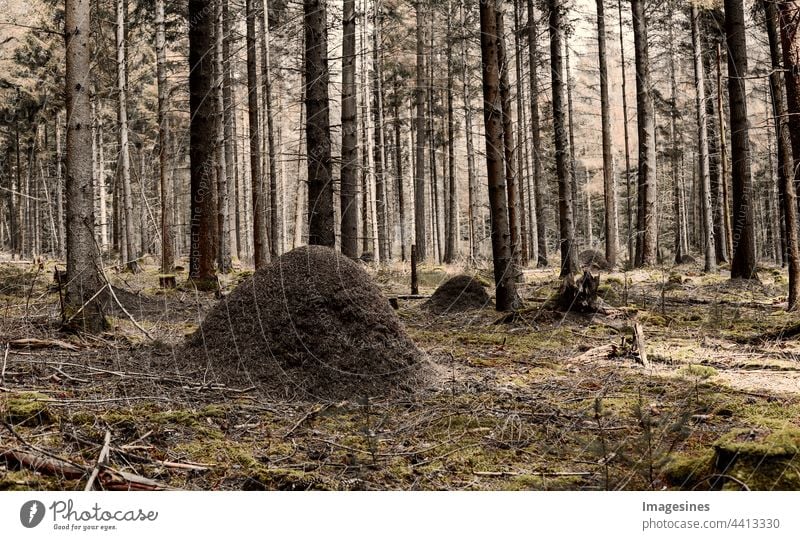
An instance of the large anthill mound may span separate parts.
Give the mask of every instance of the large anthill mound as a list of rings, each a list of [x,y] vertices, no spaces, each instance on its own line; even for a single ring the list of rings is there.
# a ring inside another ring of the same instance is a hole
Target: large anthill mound
[[[457,275],[439,286],[428,301],[423,306],[438,314],[467,311],[473,309],[480,309],[491,302],[485,286],[480,280],[468,275]]]
[[[604,254],[599,251],[590,249],[581,252],[578,256],[579,262],[582,269],[611,270],[612,267],[605,258]]]
[[[254,384],[270,395],[281,398],[322,399],[357,398],[365,396],[382,396],[414,388],[424,376],[424,358],[412,342],[386,299],[359,264],[326,247],[305,246],[285,254],[241,284],[215,307],[189,341],[190,352],[195,361],[207,362],[211,375],[228,383]]]

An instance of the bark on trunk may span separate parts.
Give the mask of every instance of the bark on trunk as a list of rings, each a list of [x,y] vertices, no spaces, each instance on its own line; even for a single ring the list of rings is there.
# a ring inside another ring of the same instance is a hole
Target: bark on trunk
[[[500,77],[498,59],[499,36],[497,31],[496,0],[487,0],[480,3],[480,15],[482,66],[487,175],[492,229],[491,233],[496,291],[496,310],[501,311],[515,309],[519,303],[516,290],[515,273],[510,238],[502,149],[503,141],[502,112],[500,96]]]
[[[97,332],[105,330],[108,326],[105,316],[104,294],[93,298],[103,285],[100,276],[101,262],[94,238],[94,225],[91,144],[91,115],[89,93],[91,46],[91,12],[89,0],[65,0],[65,34],[66,56],[65,89],[67,117],[66,149],[67,235],[67,283],[65,320],[72,317],[72,324],[84,331]]]
[[[654,266],[657,261],[657,227],[656,204],[657,193],[656,178],[656,160],[655,127],[651,86],[647,37],[647,24],[644,0],[631,0],[634,34],[635,59],[637,78],[637,113],[639,158],[637,182],[638,186],[638,199],[636,251],[636,266]]]
[[[732,215],[732,235],[733,257],[731,265],[731,278],[756,279],[756,259],[754,235],[753,189],[751,172],[749,140],[749,125],[747,116],[746,87],[746,78],[748,73],[747,52],[745,33],[744,8],[742,0],[725,0],[725,29],[728,53],[728,86],[730,106],[733,208]]]
[[[326,0],[304,0],[305,73],[306,127],[308,178],[308,206],[309,244],[327,246],[333,248],[335,243],[332,176],[331,171],[331,145],[328,94],[329,77],[327,55]]]
[[[357,198],[358,190],[357,106],[355,76],[356,48],[355,29],[356,23],[355,0],[345,0],[343,7],[343,38],[341,118],[342,128],[342,152],[340,197],[341,211],[341,250],[344,255],[354,259],[358,257],[358,211]]]
[[[562,29],[562,6],[560,0],[548,0],[551,61],[552,99],[556,166],[559,198],[558,202],[561,261],[560,275],[562,278],[577,272],[578,268],[574,233],[573,194],[570,179],[569,147],[564,96]]]
[[[699,12],[696,5],[692,3],[690,15],[692,27],[693,61],[695,82],[696,116],[698,135],[698,155],[702,226],[703,249],[704,255],[704,270],[709,273],[716,269],[715,251],[715,242],[712,216],[711,187],[707,125],[705,86],[705,74],[702,57],[702,49],[699,22]]]
[[[596,0],[597,12],[598,52],[600,78],[602,144],[605,212],[605,258],[611,268],[616,266],[618,240],[617,210],[616,199],[616,185],[613,167],[613,156],[611,132],[606,49],[605,21],[604,12],[604,0]]]
[[[213,236],[215,225],[214,202],[212,196],[214,177],[214,157],[213,146],[209,142],[215,140],[214,100],[208,97],[213,95],[214,25],[214,12],[207,8],[207,3],[200,0],[189,0],[189,17],[194,22],[189,29],[189,53],[190,135],[191,212],[190,219],[190,278],[198,288],[212,288],[217,285],[214,273]]]
[[[787,110],[788,116],[779,112],[775,114],[779,135],[780,158],[784,168],[782,179],[782,189],[784,193],[783,208],[785,227],[787,231],[787,246],[789,262],[789,289],[788,310],[796,310],[800,301],[800,247],[798,247],[797,184],[800,179],[800,32],[800,1],[791,0],[778,3],[784,74],[786,84]],[[776,60],[777,45],[773,46],[770,38],[774,64]],[[782,103],[781,97],[776,93],[775,102]],[[787,137],[791,142],[791,154],[787,146]],[[774,21],[774,15],[770,19]]]

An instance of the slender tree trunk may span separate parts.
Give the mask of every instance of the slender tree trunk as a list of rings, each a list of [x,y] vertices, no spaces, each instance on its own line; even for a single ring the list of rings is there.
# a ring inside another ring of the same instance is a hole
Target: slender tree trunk
[[[682,189],[681,185],[680,166],[679,162],[682,158],[682,146],[679,140],[679,133],[677,125],[679,114],[677,103],[677,87],[675,63],[674,36],[673,28],[674,24],[674,8],[672,2],[668,9],[669,74],[670,78],[670,163],[673,194],[674,224],[675,239],[674,246],[674,262],[680,265],[688,254],[688,250],[682,217],[684,213],[683,202],[681,195]]]
[[[712,215],[711,188],[707,124],[704,69],[702,57],[702,50],[699,20],[699,12],[696,4],[691,4],[691,10],[690,14],[692,29],[693,59],[695,82],[696,116],[698,133],[700,192],[703,237],[704,269],[707,273],[716,269],[714,231]]]
[[[262,35],[262,98],[265,119],[268,166],[269,205],[269,253],[274,260],[279,254],[279,233],[277,175],[277,164],[272,97],[272,76],[271,53],[268,4],[267,0],[261,0],[262,17],[259,22]]]
[[[626,64],[624,42],[624,35],[622,17],[622,0],[617,0],[620,44],[621,68],[621,87],[623,110],[623,124],[625,155],[626,212],[627,229],[628,267],[634,266],[635,260],[635,243],[637,235],[635,235],[633,227],[633,213],[630,153],[630,141],[628,123],[627,86]]]
[[[375,185],[376,216],[378,245],[377,260],[381,262],[387,262],[389,249],[387,223],[387,210],[384,163],[384,129],[383,112],[382,79],[379,51],[380,45],[380,0],[373,0],[372,58],[372,94],[373,106],[372,110],[374,127],[373,134],[374,141],[373,146],[373,158]]]
[[[123,254],[123,260],[128,270],[134,272],[138,272],[138,265],[134,239],[135,233],[135,227],[130,172],[130,161],[127,106],[127,52],[125,27],[127,19],[127,0],[117,0],[116,7],[116,32],[118,97],[119,101],[118,112],[119,134],[119,161],[120,173],[117,178],[122,182],[122,188],[124,215],[124,233],[126,250]]]
[[[447,212],[446,235],[444,263],[453,263],[458,255],[458,208],[457,199],[458,195],[455,171],[455,155],[454,142],[455,134],[453,102],[454,83],[452,49],[453,38],[451,21],[453,16],[452,7],[452,1],[448,0],[447,9],[447,32],[446,41],[447,83],[446,99],[447,107],[447,135],[448,169]]]
[[[527,177],[524,166],[526,142],[524,134],[525,130],[522,99],[524,88],[522,77],[522,64],[520,38],[519,0],[514,0],[513,4],[514,16],[514,47],[516,99],[515,99],[517,118],[516,132],[518,143],[516,151],[516,158],[517,184],[519,193],[520,231],[520,266],[527,266],[529,259],[528,225],[526,213],[526,181]]]
[[[507,196],[507,201],[513,268],[517,271],[521,265],[521,253],[522,243],[520,212],[520,196],[515,157],[515,147],[513,120],[511,114],[511,105],[510,86],[508,74],[508,63],[504,33],[504,11],[500,7],[496,11],[496,21],[498,65],[500,72],[500,94],[502,118],[502,128]],[[514,279],[520,279],[521,275],[514,275]]]
[[[101,262],[94,238],[94,225],[91,146],[91,115],[89,98],[91,45],[91,10],[89,0],[65,0],[65,32],[66,56],[65,89],[67,117],[66,148],[67,236],[67,273],[66,310],[63,316],[72,319],[71,324],[85,331],[100,332],[109,327],[105,317],[104,295],[95,296],[103,286],[100,277]]]
[[[539,58],[537,40],[537,31],[536,20],[533,5],[533,0],[527,0],[527,37],[529,52],[530,106],[531,112],[531,137],[533,149],[533,168],[536,214],[537,218],[537,239],[538,243],[537,266],[544,267],[548,265],[547,254],[547,220],[545,212],[546,188],[546,183],[543,176],[540,119],[538,100],[539,91],[538,82],[538,64]]]
[[[168,171],[169,165],[167,106],[168,84],[167,80],[165,22],[165,9],[164,0],[156,0],[155,24],[156,28],[156,55],[158,94],[159,152],[161,203],[161,236],[162,240],[161,263],[161,274],[171,274],[174,270],[173,210],[171,205],[173,196],[171,177]],[[165,279],[164,283],[168,284]]]
[[[218,244],[217,265],[220,272],[226,273],[230,271],[232,266],[230,237],[228,227],[228,208],[229,204],[227,180],[228,176],[228,168],[233,165],[227,162],[225,139],[225,103],[224,88],[225,84],[224,47],[224,15],[223,4],[225,0],[216,0],[215,7],[215,86],[216,156],[216,199]]]
[[[426,239],[425,183],[424,164],[425,130],[425,90],[426,86],[425,73],[425,53],[424,30],[425,21],[424,0],[416,0],[415,6],[416,14],[416,78],[414,96],[416,109],[415,126],[416,136],[414,194],[415,222],[415,248],[418,263],[423,261],[427,258]]]
[[[406,258],[406,217],[405,204],[403,158],[403,148],[401,134],[401,121],[399,105],[401,101],[399,83],[395,78],[394,101],[394,128],[395,150],[395,157],[396,189],[398,201],[400,243],[401,253],[401,261],[405,262]]]
[[[561,263],[560,276],[563,278],[578,271],[577,255],[574,236],[573,192],[570,177],[569,147],[565,105],[565,95],[563,69],[563,47],[562,43],[563,31],[563,8],[560,0],[548,0],[551,61],[552,100],[555,156],[559,198],[558,202]]]
[[[607,66],[604,6],[604,0],[596,0],[597,12],[598,52],[600,76],[602,144],[603,154],[603,167],[605,214],[605,257],[611,268],[616,266],[618,239],[616,188],[613,166],[613,154],[611,132]]]
[[[789,262],[789,287],[788,310],[796,310],[800,301],[800,248],[798,247],[797,184],[800,178],[800,3],[796,0],[784,0],[778,4],[783,63],[787,102],[786,115],[780,111],[776,112],[776,128],[780,129],[778,138],[779,152],[779,162],[785,167],[782,175],[783,211],[787,236],[787,246]],[[776,40],[770,35],[770,44],[773,66],[778,62]],[[777,87],[772,100],[782,105],[783,101],[778,89],[782,89],[776,72],[774,72]],[[768,19],[774,26],[775,16],[768,14]],[[787,138],[791,143],[791,154],[789,151]]]
[[[66,235],[64,213],[63,189],[64,185],[62,171],[64,157],[62,153],[61,120],[61,112],[56,113],[55,126],[56,164],[56,183],[55,188],[56,192],[55,201],[57,213],[58,248],[58,255],[62,260],[65,256],[65,243]],[[9,231],[11,239],[11,250],[13,256],[14,248],[15,229],[14,200],[13,193],[9,195]],[[101,226],[107,225],[105,215],[101,215]],[[100,150],[102,154],[102,127],[100,130],[100,139],[101,143]],[[105,238],[108,238],[106,229]]]
[[[732,247],[733,237],[730,213],[730,200],[728,191],[727,148],[725,130],[723,97],[722,74],[722,53],[721,44],[717,42],[716,51],[717,100],[718,129],[719,143],[720,185],[719,189],[721,198],[718,204],[720,211],[720,217],[724,231],[724,261],[732,260]]]
[[[223,130],[226,171],[226,182],[228,202],[226,211],[228,215],[229,246],[232,252],[235,245],[237,259],[241,257],[242,252],[238,206],[238,190],[236,185],[238,177],[238,158],[236,149],[235,108],[231,70],[231,44],[233,37],[231,31],[231,18],[229,10],[229,0],[218,0],[222,5],[222,48],[223,70],[222,90],[223,104]]]
[[[269,249],[266,226],[266,206],[263,177],[261,167],[261,148],[260,117],[258,95],[258,89],[256,41],[256,20],[257,14],[255,0],[246,0],[246,7],[247,77],[248,99],[248,114],[250,153],[250,167],[252,192],[253,253],[255,269],[259,269],[267,264],[269,259]]]
[[[566,72],[565,86],[567,101],[567,118],[568,140],[569,145],[568,149],[570,164],[569,173],[571,185],[573,221],[576,234],[575,240],[576,244],[576,249],[589,237],[587,224],[581,224],[579,209],[580,194],[577,181],[577,165],[575,153],[574,126],[574,113],[572,89],[573,85],[571,74],[571,69],[569,43],[569,33],[565,27],[562,31],[562,37],[564,49],[564,53],[562,57]],[[585,235],[580,234],[581,230]]]
[[[514,263],[509,228],[506,188],[504,179],[503,158],[502,150],[503,144],[502,109],[500,94],[500,68],[498,64],[499,33],[497,29],[496,0],[480,1],[480,17],[482,65],[487,172],[492,231],[491,231],[496,291],[496,310],[501,311],[515,309],[519,303],[516,287]]]
[[[329,80],[327,55],[326,0],[304,0],[305,70],[306,125],[308,173],[308,206],[309,244],[335,247],[335,241],[332,176],[331,171],[331,155],[328,86]]]
[[[356,23],[355,0],[345,0],[343,8],[343,30],[342,87],[341,122],[342,126],[342,143],[340,203],[341,207],[341,250],[344,255],[354,259],[358,257],[358,209],[357,200],[358,186],[357,173],[358,169],[357,108],[355,77],[356,48],[355,29]]]
[[[189,26],[189,82],[190,104],[190,172],[191,176],[190,267],[189,277],[198,288],[211,288],[217,286],[214,271],[213,234],[216,225],[214,203],[212,196],[214,179],[214,158],[213,145],[209,142],[215,140],[214,101],[208,97],[213,96],[214,52],[214,11],[207,8],[207,3],[200,0],[189,0],[189,18],[195,23]]]
[[[637,78],[637,115],[639,148],[638,183],[639,195],[636,252],[636,266],[654,266],[657,261],[657,226],[656,203],[657,198],[655,124],[650,73],[644,0],[631,0],[633,20],[635,55]]]
[[[746,78],[748,71],[743,0],[725,0],[725,29],[728,52],[728,83],[730,106],[733,203],[732,243],[733,247],[733,257],[731,267],[731,278],[756,279],[756,261],[754,227],[753,192],[750,159],[749,125],[747,115],[746,90]]]
[[[470,262],[474,264],[478,257],[479,253],[477,237],[479,228],[478,220],[479,208],[478,210],[473,134],[472,113],[467,57],[466,18],[465,0],[460,0],[460,23],[462,35],[461,48],[462,90],[465,125],[465,134],[467,155],[468,191],[468,210],[470,253]]]

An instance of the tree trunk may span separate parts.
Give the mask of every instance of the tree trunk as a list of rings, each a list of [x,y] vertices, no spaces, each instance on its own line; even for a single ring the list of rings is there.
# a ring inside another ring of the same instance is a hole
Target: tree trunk
[[[448,188],[446,196],[447,211],[446,235],[444,263],[454,263],[458,253],[458,239],[459,235],[458,226],[458,208],[457,199],[458,195],[455,171],[455,154],[454,141],[455,135],[453,101],[454,82],[452,50],[453,39],[451,22],[452,18],[452,1],[448,0],[447,9],[447,34],[446,41],[447,83],[446,99],[447,107],[447,140],[448,162]]]
[[[222,5],[222,27],[223,39],[222,43],[223,73],[222,89],[223,101],[223,133],[225,146],[226,182],[228,201],[228,227],[230,238],[229,245],[232,251],[235,244],[237,258],[241,258],[242,246],[240,231],[240,215],[238,211],[238,191],[237,187],[238,173],[238,155],[236,145],[237,136],[236,132],[235,105],[233,93],[233,83],[231,71],[231,42],[233,38],[231,31],[231,19],[229,11],[229,0],[219,0]]]
[[[500,93],[502,116],[503,138],[508,212],[513,268],[519,270],[521,263],[522,241],[520,211],[520,193],[518,181],[518,171],[516,171],[514,129],[511,113],[511,95],[508,73],[508,61],[504,33],[504,10],[500,7],[496,12],[497,51],[500,74]],[[514,279],[519,279],[521,275],[514,275]]]
[[[416,14],[416,78],[414,96],[416,109],[415,126],[416,136],[414,194],[415,222],[415,241],[417,261],[423,261],[427,258],[426,241],[425,181],[424,166],[425,128],[425,49],[424,35],[425,15],[423,4],[424,0],[416,0],[415,6]]]
[[[725,241],[723,246],[724,258],[719,260],[731,260],[733,239],[730,212],[730,203],[728,191],[727,148],[725,130],[723,99],[722,73],[721,62],[722,55],[721,44],[717,42],[716,51],[717,100],[718,131],[719,141],[719,164],[720,168],[719,185],[719,214],[724,233],[723,237]]]
[[[215,140],[214,101],[208,97],[213,95],[214,53],[214,12],[207,8],[207,3],[200,0],[189,0],[189,18],[195,23],[189,26],[189,82],[190,104],[190,172],[191,176],[190,267],[189,277],[198,288],[212,288],[216,286],[216,279],[214,274],[213,235],[216,223],[212,194],[214,178],[214,157],[213,146],[209,142]]]
[[[331,156],[328,85],[329,79],[327,55],[326,0],[304,0],[305,72],[306,125],[308,176],[308,206],[309,244],[327,246],[333,248],[335,243],[332,176],[331,171]]]
[[[91,117],[88,80],[90,75],[91,41],[91,10],[89,0],[65,0],[65,34],[66,56],[65,89],[67,117],[66,148],[67,234],[67,282],[65,318],[71,318],[74,326],[88,332],[101,332],[109,326],[105,318],[104,294],[93,298],[103,287],[100,275],[101,262],[94,238],[94,225],[91,144]]]
[[[548,0],[551,61],[552,99],[555,155],[559,197],[559,221],[561,264],[560,276],[563,278],[578,271],[577,255],[574,236],[573,194],[570,179],[569,145],[568,141],[566,115],[564,99],[565,95],[563,73],[562,18],[563,14],[561,0]]]
[[[266,265],[269,259],[269,250],[266,226],[266,206],[263,177],[261,167],[261,148],[260,117],[258,97],[258,90],[256,42],[256,0],[246,0],[246,7],[247,77],[248,99],[248,114],[250,153],[250,165],[252,192],[253,246],[254,265],[257,270]]]
[[[516,134],[519,142],[516,155],[520,204],[521,245],[520,260],[522,266],[527,266],[530,257],[529,244],[529,234],[526,195],[528,188],[525,183],[530,179],[527,173],[527,140],[525,136],[525,119],[523,103],[524,87],[522,74],[523,68],[523,61],[520,34],[522,30],[520,26],[520,7],[519,0],[514,0],[513,4],[514,14],[514,29],[515,75],[516,97],[515,101],[517,116]]]
[[[568,148],[570,165],[569,169],[569,173],[572,195],[572,205],[573,221],[576,235],[575,240],[577,250],[579,244],[584,243],[589,236],[588,231],[588,223],[582,228],[579,210],[579,199],[580,197],[577,180],[577,166],[575,152],[574,127],[574,114],[572,88],[573,84],[571,73],[569,42],[569,34],[565,26],[562,30],[562,34],[564,53],[562,57],[566,72],[565,86],[567,101],[567,110]],[[587,233],[581,236],[580,232]]]
[[[533,150],[533,169],[536,213],[537,219],[536,225],[538,250],[537,257],[537,266],[544,267],[548,266],[547,253],[547,221],[544,208],[546,197],[546,183],[543,177],[540,118],[538,100],[539,91],[538,82],[538,64],[539,58],[537,40],[537,28],[533,5],[533,0],[527,0],[527,38],[529,50],[529,68],[531,123],[531,134]]]
[[[675,63],[674,33],[673,29],[674,23],[674,7],[670,3],[668,18],[669,67],[670,85],[670,162],[673,192],[674,230],[675,235],[674,246],[674,262],[680,265],[688,254],[688,249],[682,216],[684,215],[683,201],[681,195],[682,191],[679,161],[682,159],[682,147],[680,143],[677,125],[679,114],[677,103],[677,87]]]
[[[798,246],[797,183],[800,179],[800,32],[800,3],[796,0],[787,0],[778,4],[787,104],[785,114],[779,110],[776,114],[776,128],[780,129],[778,138],[779,150],[779,162],[785,167],[782,175],[783,209],[787,239],[787,246],[789,262],[789,287],[788,310],[796,310],[800,301],[800,250]],[[773,44],[774,39],[770,35],[770,45],[774,66],[779,60],[777,56],[777,44]],[[782,97],[777,88],[773,100],[782,105]],[[775,82],[780,89],[780,78],[775,70]],[[769,24],[774,25],[775,15],[768,15]],[[789,151],[787,138],[791,140],[791,153]]]
[[[399,228],[401,255],[401,261],[405,262],[406,258],[406,224],[405,201],[404,176],[403,163],[403,149],[401,133],[400,101],[401,101],[399,81],[395,78],[394,99],[394,125],[396,189],[398,201],[399,223]]]
[[[159,173],[161,197],[161,233],[162,245],[160,270],[162,274],[172,274],[174,270],[174,260],[172,206],[172,185],[171,178],[168,172],[169,164],[168,138],[167,101],[168,90],[166,58],[165,17],[165,9],[164,0],[156,0],[155,9],[157,81],[158,88],[159,158],[160,169]]]
[[[129,271],[138,272],[138,264],[134,241],[135,229],[130,172],[130,158],[128,134],[127,99],[127,59],[126,42],[127,0],[116,0],[116,33],[118,97],[119,101],[118,112],[119,134],[119,158],[118,165],[120,169],[117,180],[122,182],[122,188],[124,215],[124,232],[126,251],[122,255],[123,262]]]
[[[604,0],[596,0],[597,13],[598,51],[600,78],[602,143],[605,215],[605,258],[611,268],[616,266],[618,239],[617,211],[616,200],[616,186],[613,167],[613,154],[611,133],[606,50],[606,43],[604,9]]]
[[[657,227],[656,204],[657,196],[655,126],[653,97],[651,93],[651,84],[644,0],[631,0],[634,34],[635,59],[637,78],[637,111],[639,158],[637,183],[638,187],[638,208],[636,252],[636,266],[654,266],[657,261]]]
[[[737,75],[728,77],[730,108],[733,207],[732,222],[732,233],[733,257],[731,267],[731,278],[756,279],[756,258],[754,236],[754,225],[753,194],[750,159],[749,126],[747,115],[746,90],[746,79],[748,71],[743,0],[725,0],[725,29],[728,52],[728,73]]]
[[[624,35],[622,20],[622,1],[618,0],[617,4],[618,10],[621,65],[621,87],[623,110],[623,123],[625,155],[626,212],[627,230],[628,263],[628,267],[634,266],[635,256],[635,242],[636,238],[633,227],[633,212],[631,175],[630,152],[630,141],[628,125],[627,86],[626,65],[624,43]]]
[[[716,267],[715,252],[715,243],[712,214],[711,191],[711,184],[709,168],[709,155],[707,125],[704,66],[703,68],[701,37],[699,23],[699,12],[696,4],[691,4],[691,10],[690,14],[692,29],[693,59],[695,82],[696,114],[698,134],[699,160],[699,176],[703,237],[704,269],[707,273],[714,271]]]
[[[262,36],[262,61],[261,65],[262,79],[262,94],[263,112],[265,119],[268,166],[269,209],[269,233],[268,240],[270,257],[274,259],[279,255],[279,243],[278,234],[279,230],[278,215],[277,172],[275,140],[275,129],[272,108],[272,71],[270,45],[269,13],[267,0],[260,0],[260,7],[263,16],[258,20]]]
[[[354,259],[358,257],[358,207],[357,203],[358,181],[357,104],[355,78],[356,47],[355,30],[356,23],[355,0],[345,0],[343,7],[342,99],[341,107],[342,143],[340,202],[341,206],[341,250],[344,255]]]
[[[474,264],[478,257],[479,253],[477,237],[479,228],[478,217],[479,212],[477,198],[477,191],[475,167],[474,146],[472,130],[472,113],[467,56],[467,40],[465,36],[461,43],[462,81],[462,89],[465,124],[465,134],[467,155],[468,191],[468,210],[470,253],[470,262]],[[460,22],[462,34],[467,34],[465,0],[461,0],[460,7]]]
[[[500,94],[500,69],[498,63],[499,34],[496,27],[496,0],[480,1],[480,17],[482,65],[487,172],[492,231],[491,231],[494,273],[496,289],[496,310],[503,311],[515,309],[519,303],[516,289],[514,261],[511,247],[502,151],[503,139],[502,112]]]
[[[384,132],[382,88],[382,78],[379,53],[380,39],[380,27],[381,21],[379,12],[380,1],[373,0],[372,58],[372,94],[373,106],[372,110],[374,127],[373,132],[373,158],[375,185],[376,216],[378,245],[377,260],[381,262],[387,262],[389,249],[388,243],[386,189],[385,184],[384,159]]]
[[[223,4],[225,0],[217,0],[215,6],[215,87],[216,157],[216,179],[217,241],[217,265],[220,272],[226,273],[230,271],[232,266],[231,249],[228,226],[228,190],[227,183],[228,173],[227,169],[232,165],[227,162],[225,139],[225,108],[224,85],[225,73],[224,58],[224,17]]]

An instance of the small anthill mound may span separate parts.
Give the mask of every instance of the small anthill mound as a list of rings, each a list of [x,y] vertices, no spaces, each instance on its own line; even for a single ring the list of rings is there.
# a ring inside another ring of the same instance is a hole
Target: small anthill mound
[[[305,246],[285,254],[266,267],[256,272],[220,301],[189,340],[186,356],[194,363],[207,364],[211,376],[229,384],[245,385],[253,384],[272,397],[288,399],[340,399],[381,396],[410,391],[424,382],[427,363],[423,355],[413,344],[385,297],[358,263],[326,247]]]
[[[474,309],[481,309],[491,302],[485,286],[480,280],[468,275],[458,275],[446,281],[437,288],[431,297],[423,306],[438,314],[461,312]]]
[[[581,252],[578,257],[581,268],[590,270],[594,269],[599,270],[612,270],[611,266],[606,259],[603,253],[599,251],[590,249]]]

